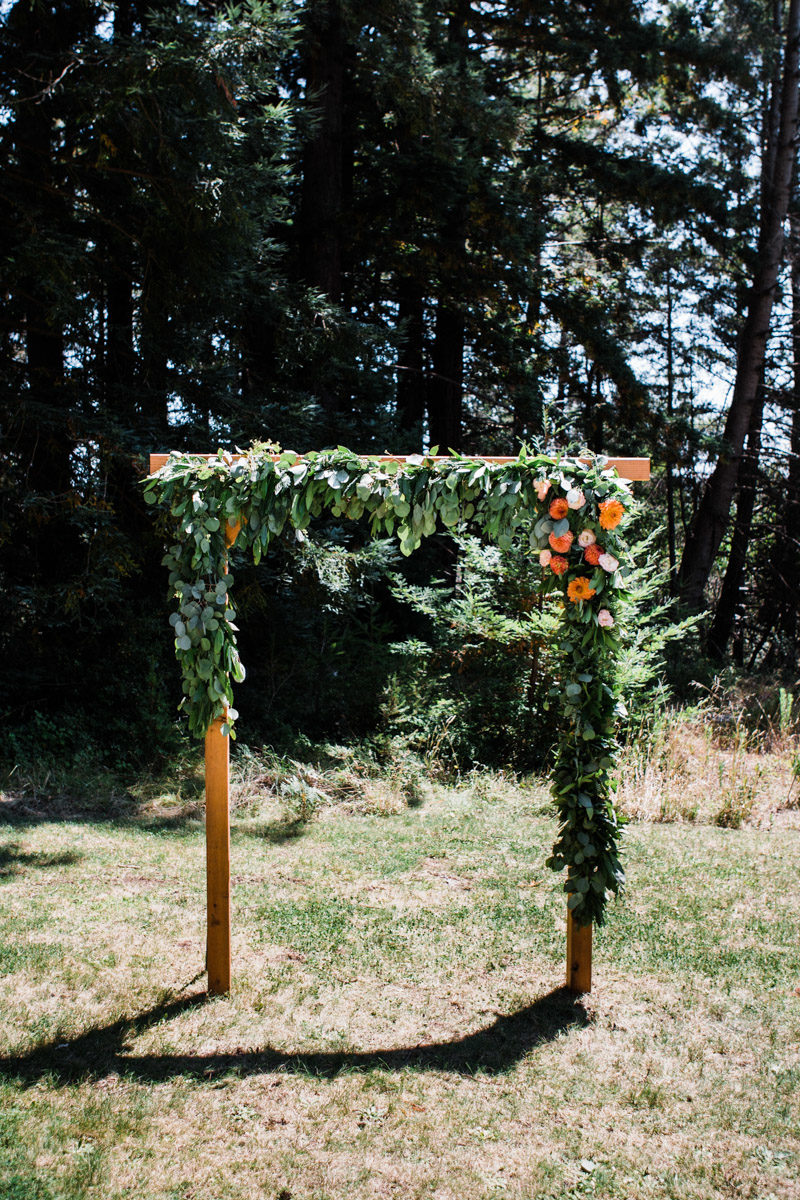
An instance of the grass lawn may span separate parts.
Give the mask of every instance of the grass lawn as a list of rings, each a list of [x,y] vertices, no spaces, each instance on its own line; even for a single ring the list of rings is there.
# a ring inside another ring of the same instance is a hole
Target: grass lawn
[[[554,834],[543,790],[439,788],[421,806],[386,815],[327,809],[306,826],[293,826],[265,807],[238,818],[233,829],[234,985],[230,998],[204,996],[204,841],[197,815],[49,816],[10,805],[0,835],[0,1191],[1,1200],[71,1200],[82,1196],[166,1200],[364,1200],[374,1197],[432,1200],[553,1197],[798,1200],[800,1192],[800,829],[787,824],[734,830],[702,825],[631,825],[625,838],[630,888],[596,937],[594,993],[578,1001],[560,989],[564,968],[564,897],[543,864]]]

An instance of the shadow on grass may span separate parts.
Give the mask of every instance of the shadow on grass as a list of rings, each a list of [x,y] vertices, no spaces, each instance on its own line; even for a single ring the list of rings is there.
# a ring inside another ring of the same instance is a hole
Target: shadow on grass
[[[203,800],[187,802],[172,812],[146,812],[137,801],[117,798],[106,803],[62,799],[38,806],[31,801],[17,798],[0,803],[0,833],[4,828],[14,830],[46,824],[62,824],[113,825],[118,829],[143,829],[149,832],[174,837],[196,836],[204,824],[205,808]],[[308,831],[309,823],[299,818],[283,816],[270,820],[232,819],[232,836],[253,838],[276,845],[301,838]],[[53,861],[37,863],[32,861],[26,865],[65,865],[78,860],[54,855],[40,855],[42,859],[48,858]],[[0,878],[3,873],[5,851],[0,848]]]
[[[505,1073],[538,1046],[551,1042],[570,1029],[587,1025],[589,1019],[580,999],[561,987],[520,1010],[497,1018],[493,1023],[454,1040],[364,1051],[316,1051],[289,1053],[266,1047],[251,1051],[177,1055],[137,1055],[125,1049],[132,1038],[150,1026],[167,1021],[207,1002],[206,992],[162,1003],[147,1011],[89,1031],[66,1042],[53,1042],[19,1056],[0,1058],[0,1076],[30,1086],[45,1076],[60,1084],[78,1084],[115,1073],[140,1082],[160,1082],[180,1075],[208,1079],[224,1075],[245,1076],[280,1073],[297,1073],[332,1078],[343,1073],[375,1070],[394,1071],[409,1069],[453,1072],[467,1076]]]
[[[85,855],[75,851],[68,851],[52,853],[23,851],[18,843],[9,843],[4,846],[0,846],[0,880],[25,871],[30,868],[51,868],[72,865],[80,861]]]
[[[85,799],[80,797],[62,796],[45,800],[23,796],[0,796],[0,832],[18,830],[48,824],[113,825],[117,828],[143,828],[149,831],[180,836],[196,833],[203,823],[204,805],[199,801],[190,801],[177,806],[174,811],[144,811],[140,802],[129,797],[116,795],[101,799]]]
[[[309,822],[300,818],[290,817],[279,817],[272,820],[243,820],[232,825],[231,835],[234,840],[250,837],[272,844],[276,845],[301,838],[309,829]]]

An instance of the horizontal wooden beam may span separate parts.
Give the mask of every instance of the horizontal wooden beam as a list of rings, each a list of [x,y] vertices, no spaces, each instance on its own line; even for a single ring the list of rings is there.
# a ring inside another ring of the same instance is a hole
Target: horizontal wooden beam
[[[629,481],[645,481],[650,479],[650,458],[610,458],[607,466],[616,467],[620,477]],[[408,457],[418,458],[420,456],[360,455],[353,455],[357,458],[379,462],[406,462]],[[150,455],[150,473],[153,474],[166,464],[169,455],[165,453],[155,453]],[[467,457],[473,457],[487,463],[502,464],[516,461],[515,456],[484,456],[476,455]],[[437,456],[427,461],[440,462],[451,461],[450,456]],[[195,456],[210,459],[217,456],[211,454]],[[232,454],[232,461],[236,461],[243,456]],[[273,460],[277,461],[281,455],[272,455]],[[583,458],[579,461],[588,462],[592,460]]]

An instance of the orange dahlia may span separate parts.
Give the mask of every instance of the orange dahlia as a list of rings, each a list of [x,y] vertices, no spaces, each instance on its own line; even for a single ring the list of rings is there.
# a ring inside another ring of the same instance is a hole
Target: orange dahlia
[[[558,576],[563,575],[568,569],[569,564],[567,559],[557,554],[551,557],[549,565],[554,574]]]
[[[573,603],[590,599],[595,593],[595,589],[591,587],[589,579],[584,576],[573,579],[568,585],[567,592],[569,598]]]
[[[620,501],[616,499],[612,499],[600,503],[599,507],[600,513],[599,521],[602,528],[606,530],[612,530],[618,525],[624,514],[624,508]]]
[[[569,509],[568,501],[562,496],[551,501],[549,508],[549,515],[555,520],[560,520],[567,516]]]
[[[598,565],[599,559],[604,552],[602,547],[598,543],[594,543],[585,548],[584,553],[584,559],[589,565],[596,566]]]
[[[568,552],[574,539],[574,536],[571,531],[567,531],[566,533],[558,537],[553,532],[549,536],[549,543],[553,550],[562,554]]]

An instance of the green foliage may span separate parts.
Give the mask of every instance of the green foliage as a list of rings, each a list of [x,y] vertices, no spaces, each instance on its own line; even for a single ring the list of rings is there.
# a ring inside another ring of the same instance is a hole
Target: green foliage
[[[231,733],[237,713],[233,706],[233,683],[245,677],[237,648],[227,543],[236,539],[251,550],[256,563],[274,540],[290,529],[302,543],[311,521],[324,513],[368,522],[372,536],[396,535],[402,553],[409,556],[436,529],[454,530],[469,523],[504,550],[525,537],[529,554],[539,554],[542,594],[561,611],[553,634],[561,664],[544,705],[558,733],[558,749],[553,770],[553,791],[562,822],[550,864],[556,871],[566,867],[569,904],[579,921],[601,921],[607,896],[618,891],[625,879],[617,854],[618,825],[610,795],[610,775],[615,755],[614,722],[620,710],[613,664],[619,651],[618,604],[625,595],[626,550],[617,528],[631,504],[629,490],[602,458],[587,461],[522,452],[515,460],[499,465],[455,455],[443,460],[416,455],[401,462],[359,457],[345,448],[300,456],[258,443],[237,458],[221,453],[210,459],[176,454],[144,485],[147,501],[168,507],[177,538],[164,560],[177,606],[170,618],[183,675],[183,702],[193,733],[202,735],[214,719],[221,719],[223,734]]]
[[[631,545],[631,553],[637,569],[630,575],[628,589],[620,605],[621,626],[625,632],[621,642],[618,664],[620,688],[625,697],[628,723],[636,727],[667,702],[671,692],[667,662],[677,647],[686,648],[687,640],[692,643],[701,621],[699,616],[676,618],[676,602],[662,599],[667,590],[668,574],[659,562],[656,551],[657,533]]]
[[[418,635],[392,647],[398,662],[388,692],[385,714],[390,729],[398,732],[434,766],[462,771],[476,765],[511,766],[520,772],[540,768],[549,755],[554,739],[543,706],[556,665],[554,639],[560,615],[554,603],[543,604],[539,591],[542,571],[523,534],[506,552],[473,537],[455,535],[458,557],[454,579],[429,586],[415,585],[396,573],[393,577],[392,594],[416,613],[420,626]]]
[[[64,750],[69,757],[87,735],[102,741],[103,756],[165,746],[173,666],[157,638],[160,553],[137,488],[145,453],[155,449],[245,445],[265,432],[294,444],[413,450],[450,414],[436,441],[481,453],[501,452],[540,432],[550,402],[570,437],[604,452],[648,452],[669,465],[676,513],[674,557],[706,473],[695,466],[718,453],[720,391],[707,376],[725,377],[738,328],[742,285],[756,230],[758,119],[780,39],[765,5],[651,7],[638,5],[370,5],[247,0],[233,5],[14,1],[0,15],[0,69],[6,100],[1,195],[5,297],[0,362],[0,585],[6,607],[0,642],[9,698],[2,719],[20,727],[19,752],[34,754],[40,719],[83,730]],[[252,662],[324,661],[309,731],[318,734],[361,704],[354,732],[365,733],[387,618],[364,603],[346,635],[345,601],[315,628],[297,598],[311,600],[313,566],[299,560],[296,581],[271,556],[261,575],[284,572],[252,639]],[[786,461],[779,456],[764,482],[734,641],[736,661],[790,669],[797,659],[796,483],[786,488]],[[344,658],[374,670],[366,687],[320,658],[332,632]],[[766,388],[788,403],[787,342],[769,361]],[[514,632],[486,630],[513,687],[523,667],[498,649]],[[688,685],[696,679],[698,659],[690,641],[672,649]],[[298,727],[311,669],[304,666],[286,723]],[[476,683],[476,704],[450,725],[448,737],[478,718],[477,671],[461,680]],[[315,272],[315,248],[323,241],[336,268]],[[317,58],[326,60],[333,84],[308,79]],[[654,482],[652,512],[661,523],[666,499]],[[248,609],[252,573],[235,585]],[[342,40],[324,38],[329,17]],[[280,630],[281,656],[268,658]]]
[[[314,536],[299,544],[293,537],[275,540],[257,566],[235,550],[231,560],[236,576],[237,623],[241,625],[240,652],[251,673],[243,732],[244,739],[280,744],[300,732],[313,738],[351,739],[373,734],[387,674],[391,671],[390,645],[395,634],[386,611],[385,572],[397,564],[397,547],[386,540],[364,540],[357,525],[321,520],[314,523]]]

